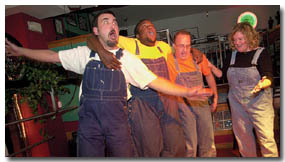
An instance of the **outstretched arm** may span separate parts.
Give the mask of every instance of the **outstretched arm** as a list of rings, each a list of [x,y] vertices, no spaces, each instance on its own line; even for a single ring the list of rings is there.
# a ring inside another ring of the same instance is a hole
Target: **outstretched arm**
[[[97,37],[98,36],[93,35],[89,37],[88,36],[87,42],[87,46],[92,50],[97,52],[100,58],[100,59],[105,66],[110,69],[120,69],[120,67],[121,63],[117,60],[113,53],[110,52],[104,49],[104,48],[99,41]]]
[[[189,88],[185,87],[172,83],[164,78],[158,77],[158,78],[154,80],[150,83],[149,82],[148,87],[152,88],[160,92],[171,95],[186,97],[208,97],[212,95],[213,95],[213,93],[211,89],[207,88]]]
[[[6,39],[5,42],[5,54],[8,56],[24,56],[28,58],[43,62],[48,62],[55,63],[60,62],[59,56],[58,53],[51,50],[39,50],[31,49],[20,47],[17,46]]]

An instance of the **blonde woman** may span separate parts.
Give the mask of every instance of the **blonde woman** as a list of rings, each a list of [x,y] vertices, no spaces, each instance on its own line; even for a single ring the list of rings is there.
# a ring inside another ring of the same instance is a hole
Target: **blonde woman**
[[[244,157],[257,157],[256,148],[256,140],[260,145],[261,153],[263,157],[278,157],[278,152],[276,143],[274,139],[273,125],[274,123],[274,112],[272,102],[272,87],[271,89],[273,75],[272,70],[272,62],[269,53],[263,48],[259,46],[259,33],[255,31],[249,23],[240,23],[235,25],[229,37],[230,44],[233,50],[233,52],[227,57],[223,71],[227,76],[229,87],[229,92],[228,96],[232,115],[233,130],[238,144],[240,153]]]

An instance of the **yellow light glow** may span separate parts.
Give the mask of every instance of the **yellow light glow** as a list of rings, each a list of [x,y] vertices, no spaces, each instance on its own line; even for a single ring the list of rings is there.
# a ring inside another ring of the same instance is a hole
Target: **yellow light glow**
[[[256,28],[258,20],[257,21],[257,17],[253,12],[247,11],[245,12],[244,12],[241,14],[240,15],[238,18],[237,23],[244,22],[249,22],[253,28]]]

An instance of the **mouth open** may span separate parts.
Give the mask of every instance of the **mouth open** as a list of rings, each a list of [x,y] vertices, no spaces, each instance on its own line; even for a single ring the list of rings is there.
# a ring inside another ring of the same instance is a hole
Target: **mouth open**
[[[115,31],[116,30],[111,30],[109,34],[109,38],[112,40],[116,40],[117,39],[117,35]]]
[[[156,35],[155,31],[151,30],[147,32],[149,33],[147,34],[149,39],[153,41],[157,40],[156,39]]]

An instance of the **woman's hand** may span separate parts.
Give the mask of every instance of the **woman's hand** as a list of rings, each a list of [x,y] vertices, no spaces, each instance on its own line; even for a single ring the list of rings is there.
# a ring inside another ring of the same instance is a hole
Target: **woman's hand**
[[[261,90],[266,88],[270,86],[271,85],[271,81],[270,80],[265,77],[267,76],[262,77],[262,78],[250,93],[253,94],[259,93]]]

